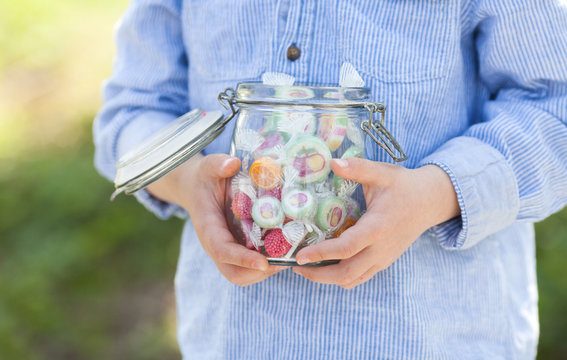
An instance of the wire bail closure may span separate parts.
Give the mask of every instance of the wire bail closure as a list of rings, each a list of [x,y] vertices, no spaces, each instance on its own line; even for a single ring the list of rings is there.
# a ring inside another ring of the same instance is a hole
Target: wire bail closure
[[[219,102],[226,110],[230,110],[231,114],[223,121],[223,125],[224,124],[228,123],[231,119],[235,117],[239,111],[239,109],[235,109],[234,105],[236,104],[235,97],[236,93],[234,89],[230,88],[226,88],[223,92],[219,93],[217,98]]]
[[[406,160],[407,156],[399,144],[387,129],[384,124],[385,120],[385,114],[386,106],[381,103],[370,103],[363,106],[369,111],[369,119],[364,121],[360,125],[361,129],[372,138],[375,143],[386,151],[392,158],[396,162],[401,162]],[[373,118],[375,113],[380,113],[380,120],[374,120]]]

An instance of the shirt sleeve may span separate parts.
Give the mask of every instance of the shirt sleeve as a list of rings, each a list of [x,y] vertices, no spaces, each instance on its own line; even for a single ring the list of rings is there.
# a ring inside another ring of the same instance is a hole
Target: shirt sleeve
[[[116,174],[116,163],[123,154],[160,128],[188,111],[188,96],[187,75],[188,63],[183,41],[180,14],[182,0],[133,0],[117,27],[115,34],[117,50],[112,77],[105,82],[103,92],[103,105],[96,117],[93,128],[95,147],[95,166],[102,175],[112,181]],[[153,197],[147,191],[143,190],[136,193],[136,198],[151,211],[161,218],[167,218],[173,215],[185,217],[187,213],[176,205],[161,201]]]
[[[452,139],[424,159],[421,164],[436,164],[448,173],[456,190],[461,212],[461,216],[431,229],[437,236],[442,246],[449,249],[466,249],[516,221],[537,222],[562,209],[567,202],[567,65],[567,7],[558,0],[543,1],[529,0],[518,2],[493,0],[479,3],[476,13],[476,41],[479,77],[492,96],[483,105],[481,119],[461,136]]]

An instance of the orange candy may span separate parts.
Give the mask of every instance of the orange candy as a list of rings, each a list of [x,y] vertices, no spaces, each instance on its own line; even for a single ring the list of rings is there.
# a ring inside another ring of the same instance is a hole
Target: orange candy
[[[262,158],[258,159],[250,166],[249,174],[252,181],[260,188],[264,190],[271,190],[275,188],[280,182],[282,178],[282,170],[280,165],[275,161],[271,158],[267,157]]]
[[[345,231],[349,228],[353,226],[358,221],[353,218],[347,218],[343,224],[340,228],[336,230],[335,234],[334,232],[334,237],[337,238]]]

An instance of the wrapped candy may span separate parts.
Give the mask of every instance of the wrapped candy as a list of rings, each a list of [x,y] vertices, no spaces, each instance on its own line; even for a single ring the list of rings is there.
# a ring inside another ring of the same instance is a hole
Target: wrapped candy
[[[316,196],[308,189],[303,189],[297,188],[285,192],[282,201],[282,207],[286,216],[292,219],[308,219],[312,217],[317,208]]]
[[[257,160],[250,166],[249,173],[251,179],[255,185],[261,189],[266,190],[271,190],[277,187],[281,183],[282,179],[282,169],[278,162],[269,157],[265,157]]]
[[[300,181],[304,183],[311,183],[325,181],[330,171],[330,163],[332,156],[328,148],[322,140],[314,136],[308,135],[300,135],[291,139],[286,146],[286,165],[292,167],[298,171]]]
[[[337,150],[342,143],[347,131],[348,119],[346,114],[322,114],[319,119],[318,137],[322,139],[331,151]]]
[[[316,222],[317,226],[324,231],[332,232],[336,230],[343,224],[346,219],[346,206],[345,202],[341,199],[337,197],[333,196],[334,197],[329,197],[320,202],[317,209]]]
[[[252,208],[252,217],[255,223],[262,228],[267,229],[272,229],[282,225],[285,217],[280,201],[273,197],[268,196],[264,196],[257,199]]]

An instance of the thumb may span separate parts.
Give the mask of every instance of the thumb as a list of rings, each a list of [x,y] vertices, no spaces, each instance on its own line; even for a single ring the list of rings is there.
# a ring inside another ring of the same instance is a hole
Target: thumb
[[[381,162],[377,162],[365,159],[357,158],[350,158],[346,159],[332,159],[331,164],[331,168],[336,175],[344,179],[354,180],[355,181],[362,184],[375,184],[386,185],[393,179],[394,171],[400,166]]]
[[[241,163],[239,159],[235,157],[225,154],[212,154],[206,156],[202,158],[199,168],[202,174],[208,177],[217,178],[228,178],[234,176],[238,171],[240,169]]]

